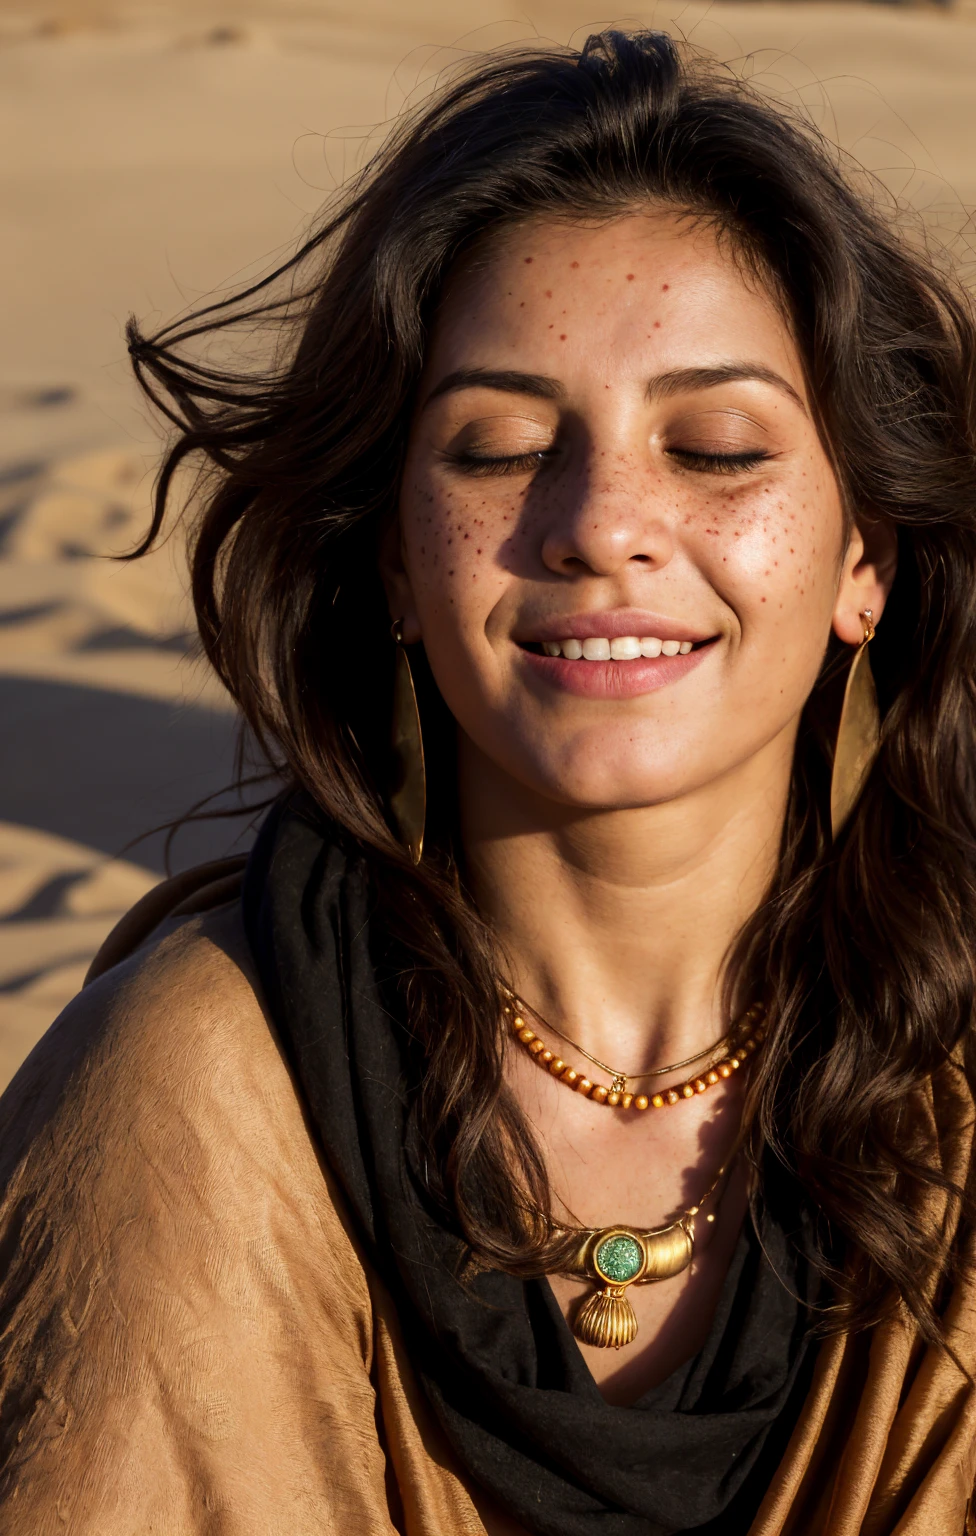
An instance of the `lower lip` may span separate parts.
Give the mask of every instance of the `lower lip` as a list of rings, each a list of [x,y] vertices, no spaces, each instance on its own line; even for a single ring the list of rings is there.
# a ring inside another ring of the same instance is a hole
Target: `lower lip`
[[[712,649],[712,643],[708,643],[683,655],[616,661],[569,660],[522,650],[522,659],[532,674],[552,686],[579,697],[602,699],[625,699],[641,696],[678,681],[694,669]]]

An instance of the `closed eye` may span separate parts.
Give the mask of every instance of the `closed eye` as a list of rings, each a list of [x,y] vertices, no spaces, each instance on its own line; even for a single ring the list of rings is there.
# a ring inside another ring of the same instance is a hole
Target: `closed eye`
[[[555,450],[547,449],[512,455],[495,456],[478,454],[463,451],[444,454],[445,460],[463,473],[473,476],[494,476],[533,473],[555,457]]]
[[[678,461],[682,467],[701,473],[714,473],[731,474],[750,471],[773,456],[763,449],[745,451],[734,453],[713,453],[677,448],[666,449],[668,456]]]

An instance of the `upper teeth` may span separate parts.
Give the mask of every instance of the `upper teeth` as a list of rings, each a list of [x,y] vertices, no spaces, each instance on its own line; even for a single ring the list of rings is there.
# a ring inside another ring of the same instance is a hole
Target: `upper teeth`
[[[593,637],[582,640],[572,639],[542,642],[546,654],[553,657],[561,656],[567,659],[608,660],[635,659],[639,657],[655,658],[661,655],[670,656],[689,653],[693,647],[693,641],[663,640],[655,637],[626,636],[612,639]]]

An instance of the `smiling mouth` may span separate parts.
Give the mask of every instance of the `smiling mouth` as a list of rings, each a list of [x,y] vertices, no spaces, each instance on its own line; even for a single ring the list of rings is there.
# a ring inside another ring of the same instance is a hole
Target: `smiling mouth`
[[[523,648],[533,653],[573,661],[628,661],[685,655],[712,642],[673,638],[665,640],[652,636],[626,636],[611,638],[595,636],[583,639],[571,638],[525,644]]]

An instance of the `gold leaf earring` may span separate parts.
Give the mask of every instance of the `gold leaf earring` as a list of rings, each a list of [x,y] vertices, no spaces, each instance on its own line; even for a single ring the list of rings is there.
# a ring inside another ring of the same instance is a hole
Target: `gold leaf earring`
[[[875,634],[872,609],[860,613],[864,631],[863,638],[856,650],[847,680],[835,747],[831,781],[830,801],[832,838],[836,840],[856,803],[878,752],[880,737],[880,715],[868,647]]]
[[[426,814],[426,774],[420,717],[411,667],[403,641],[402,620],[395,620],[391,629],[396,648],[392,728],[392,746],[397,765],[397,781],[390,796],[390,804],[401,840],[409,852],[414,864],[419,864],[422,856]]]

